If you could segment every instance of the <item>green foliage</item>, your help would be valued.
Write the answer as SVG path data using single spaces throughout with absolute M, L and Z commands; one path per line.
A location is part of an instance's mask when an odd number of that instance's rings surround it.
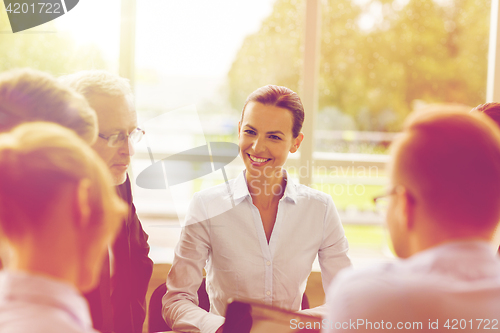
M 403 119 L 411 111 L 416 101 L 431 103 L 452 102 L 474 106 L 485 101 L 490 4 L 488 0 L 456 0 L 447 2 L 428 0 L 410 0 L 402 8 L 399 1 L 386 0 L 382 1 L 372 0 L 362 8 L 348 0 L 327 0 L 322 3 L 322 26 L 319 89 L 319 110 L 338 110 L 354 119 L 358 130 L 399 130 Z M 302 68 L 303 23 L 304 1 L 277 0 L 272 14 L 263 23 L 259 32 L 246 38 L 228 75 L 231 99 L 234 108 L 240 109 L 246 96 L 257 87 L 270 83 L 288 86 L 295 90 L 299 87 Z M 358 23 L 361 16 L 371 4 L 381 7 L 383 18 L 370 30 L 362 30 Z M 294 30 L 290 28 L 293 20 Z
M 43 28 L 36 28 L 14 34 L 10 32 L 11 30 L 6 11 L 3 6 L 0 6 L 0 72 L 15 68 L 24 67 L 28 67 L 44 71 L 57 76 L 85 69 L 106 69 L 107 65 L 98 48 L 91 46 L 82 46 L 78 47 L 68 35 L 57 31 L 54 22 L 49 22 L 43 25 Z
M 389 249 L 390 243 L 390 238 L 387 232 L 383 226 L 377 225 L 362 225 L 344 224 L 343 226 L 345 234 L 349 241 L 350 248 L 363 249 L 371 251 L 383 251 Z
M 299 87 L 299 82 L 302 65 L 302 58 L 300 50 L 303 38 L 301 30 L 303 23 L 303 2 L 298 0 L 278 0 L 274 6 L 273 13 L 263 23 L 260 31 L 246 38 L 228 74 L 230 87 L 229 100 L 234 109 L 240 110 L 249 94 L 256 89 L 267 84 L 276 84 L 286 86 L 296 91 Z

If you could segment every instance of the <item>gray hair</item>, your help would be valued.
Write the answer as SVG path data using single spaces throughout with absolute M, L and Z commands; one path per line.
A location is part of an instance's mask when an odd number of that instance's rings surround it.
M 59 81 L 69 86 L 87 98 L 95 94 L 114 96 L 125 96 L 129 102 L 133 105 L 133 95 L 129 80 L 103 70 L 86 70 L 59 77 Z

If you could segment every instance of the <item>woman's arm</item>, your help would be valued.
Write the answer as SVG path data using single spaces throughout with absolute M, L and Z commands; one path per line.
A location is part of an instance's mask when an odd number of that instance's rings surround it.
M 167 278 L 167 292 L 163 298 L 163 316 L 171 328 L 176 331 L 191 332 L 214 333 L 224 322 L 224 317 L 210 313 L 198 307 L 197 291 L 203 279 L 202 271 L 211 252 L 209 228 L 209 222 L 206 218 L 205 210 L 199 197 L 196 193 L 191 202 L 186 219 L 186 225 L 182 230 L 180 240 L 176 247 L 174 261 Z
M 351 266 L 351 262 L 348 256 L 348 243 L 337 211 L 333 202 L 332 198 L 328 196 L 323 228 L 323 240 L 318 253 L 318 257 L 321 270 L 323 288 L 326 293 L 331 282 L 337 273 L 344 268 Z M 325 315 L 327 311 L 326 307 L 324 304 L 315 308 L 301 311 L 301 313 L 320 316 Z

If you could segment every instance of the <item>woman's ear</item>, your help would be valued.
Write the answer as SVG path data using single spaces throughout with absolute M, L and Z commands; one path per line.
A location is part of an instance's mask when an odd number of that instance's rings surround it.
M 298 136 L 292 140 L 292 147 L 290 148 L 290 152 L 293 153 L 295 153 L 298 149 L 300 147 L 301 143 L 302 142 L 304 138 L 304 135 L 301 131 Z
M 238 139 L 240 139 L 241 124 L 241 121 L 239 121 L 238 124 Z
M 75 188 L 75 199 L 74 210 L 75 222 L 78 228 L 86 227 L 89 223 L 90 220 L 91 210 L 89 199 L 89 194 L 91 183 L 89 179 L 86 178 L 79 181 Z

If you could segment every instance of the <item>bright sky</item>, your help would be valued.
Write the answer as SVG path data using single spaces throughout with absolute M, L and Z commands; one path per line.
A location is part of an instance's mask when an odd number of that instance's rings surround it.
M 245 36 L 258 30 L 263 19 L 271 13 L 274 0 L 254 0 L 250 1 L 234 0 L 139 0 L 137 5 L 136 64 L 138 68 L 149 68 L 171 75 L 222 76 L 226 74 Z M 83 0 L 71 11 L 56 20 L 57 28 L 72 33 L 79 44 L 96 43 L 110 60 L 115 62 L 118 57 L 119 38 L 120 0 Z
M 118 54 L 119 38 L 120 0 L 81 0 L 74 8 L 65 15 L 58 18 L 54 21 L 60 31 L 67 32 L 73 35 L 76 42 L 82 44 L 94 43 L 98 45 L 108 57 L 113 57 Z

